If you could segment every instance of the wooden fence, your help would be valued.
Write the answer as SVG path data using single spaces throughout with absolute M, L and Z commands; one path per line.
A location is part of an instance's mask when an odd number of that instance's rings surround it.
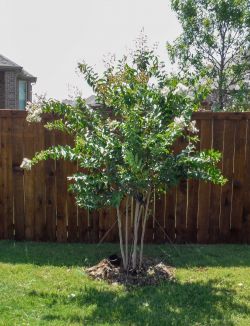
M 105 241 L 117 241 L 118 236 L 115 210 L 111 208 L 90 212 L 76 207 L 73 196 L 67 192 L 66 176 L 76 171 L 76 166 L 70 163 L 62 161 L 47 161 L 41 163 L 28 172 L 24 172 L 20 167 L 23 157 L 31 158 L 35 152 L 52 145 L 69 143 L 70 139 L 59 132 L 49 132 L 40 125 L 34 124 L 29 124 L 25 121 L 26 113 L 18 111 L 0 110 L 0 239 L 7 239 L 70 242 L 99 242 L 106 234 Z M 222 242 L 235 243 L 239 242 L 250 243 L 250 130 L 249 126 L 250 113 L 221 113 L 201 112 L 193 115 L 200 129 L 200 149 L 212 147 L 221 151 L 224 155 L 220 165 L 229 182 L 223 187 L 193 180 L 183 183 L 169 194 L 160 198 L 154 198 L 151 209 L 151 217 L 147 224 L 146 242 L 209 243 L 218 243 Z

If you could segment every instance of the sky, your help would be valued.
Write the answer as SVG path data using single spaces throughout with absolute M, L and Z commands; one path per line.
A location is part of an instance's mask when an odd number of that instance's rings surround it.
M 157 52 L 163 60 L 167 63 L 166 41 L 172 42 L 182 31 L 174 13 L 170 7 L 170 0 L 30 0 L 0 0 L 0 53 L 20 65 L 26 70 L 38 78 L 37 83 L 34 88 L 34 93 L 45 94 L 49 97 L 61 100 L 74 96 L 78 89 L 84 98 L 91 95 L 92 91 L 83 79 L 76 71 L 77 63 L 84 60 L 95 68 L 100 74 L 104 70 L 103 57 L 113 52 L 118 58 L 134 46 L 134 41 L 143 28 L 148 37 L 151 44 L 159 43 Z

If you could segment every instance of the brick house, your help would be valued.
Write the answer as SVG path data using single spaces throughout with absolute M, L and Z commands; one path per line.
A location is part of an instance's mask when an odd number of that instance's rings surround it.
M 24 110 L 27 102 L 32 100 L 32 84 L 36 82 L 37 78 L 33 76 L 26 71 L 22 67 L 0 54 L 0 109 L 15 109 Z

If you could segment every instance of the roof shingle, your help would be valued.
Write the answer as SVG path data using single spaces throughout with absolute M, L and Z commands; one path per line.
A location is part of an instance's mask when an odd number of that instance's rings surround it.
M 11 68 L 21 70 L 22 68 L 22 67 L 12 61 L 1 54 L 0 55 L 0 68 Z
M 22 78 L 26 80 L 28 80 L 32 82 L 36 82 L 37 78 L 32 75 L 23 69 L 23 67 L 17 64 L 11 60 L 0 54 L 0 70 L 4 71 L 5 70 L 14 70 L 18 72 L 18 78 Z

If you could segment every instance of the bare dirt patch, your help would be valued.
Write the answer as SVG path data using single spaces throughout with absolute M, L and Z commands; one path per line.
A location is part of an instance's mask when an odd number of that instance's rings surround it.
M 112 284 L 121 284 L 127 286 L 136 286 L 155 285 L 165 281 L 174 279 L 174 268 L 165 264 L 163 262 L 153 258 L 145 258 L 142 268 L 140 270 L 127 272 L 120 266 L 116 266 L 111 263 L 109 259 L 104 259 L 96 265 L 85 270 L 86 273 L 92 278 L 98 280 L 104 280 Z

